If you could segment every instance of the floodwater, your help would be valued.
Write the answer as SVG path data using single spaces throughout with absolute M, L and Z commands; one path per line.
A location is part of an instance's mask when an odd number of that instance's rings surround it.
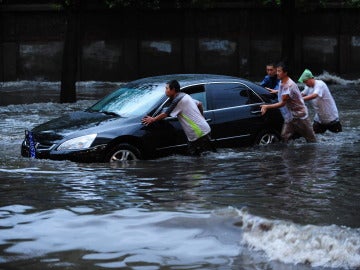
M 354 81 L 341 82 L 329 85 L 338 106 L 344 132 L 337 134 L 327 133 L 318 136 L 318 142 L 310 145 L 300 139 L 287 145 L 279 144 L 263 147 L 227 149 L 198 158 L 175 156 L 154 160 L 115 164 L 84 164 L 64 161 L 37 160 L 20 157 L 20 146 L 25 130 L 69 111 L 85 109 L 102 96 L 118 87 L 120 83 L 83 82 L 78 85 L 79 102 L 72 104 L 57 104 L 59 84 L 39 82 L 10 82 L 1 84 L 0 128 L 0 269 L 136 269 L 142 270 L 165 269 L 250 269 L 296 270 L 321 269 L 360 269 L 360 165 L 359 161 L 360 143 L 360 84 Z

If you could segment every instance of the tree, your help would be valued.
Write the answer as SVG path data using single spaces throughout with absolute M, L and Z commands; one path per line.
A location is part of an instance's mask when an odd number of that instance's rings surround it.
M 79 31 L 80 13 L 82 4 L 82 0 L 74 0 L 72 1 L 63 1 L 62 5 L 66 13 L 66 28 L 62 62 L 60 101 L 61 103 L 70 102 L 76 102 L 76 85 L 77 71 L 78 63 L 77 63 L 79 51 Z
M 62 0 L 58 3 L 57 7 L 65 11 L 66 17 L 66 28 L 64 42 L 61 73 L 60 103 L 72 103 L 77 101 L 76 90 L 76 86 L 78 66 L 78 61 L 80 49 L 81 40 L 80 39 L 80 24 L 81 14 L 84 8 L 85 4 L 85 0 Z M 104 3 L 109 7 L 117 5 L 122 1 L 124 6 L 128 1 L 114 0 L 104 0 Z
M 289 66 L 293 66 L 294 53 L 295 47 L 294 21 L 295 9 L 295 0 L 285 0 L 287 1 L 282 1 L 281 6 L 281 14 L 283 30 L 282 50 L 282 59 L 287 62 Z

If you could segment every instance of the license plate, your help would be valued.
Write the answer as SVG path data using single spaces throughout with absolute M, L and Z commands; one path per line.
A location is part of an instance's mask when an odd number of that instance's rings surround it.
M 34 143 L 33 133 L 31 131 L 27 130 L 25 130 L 25 135 L 29 143 L 29 148 L 30 156 L 31 158 L 35 158 L 36 156 L 35 141 Z

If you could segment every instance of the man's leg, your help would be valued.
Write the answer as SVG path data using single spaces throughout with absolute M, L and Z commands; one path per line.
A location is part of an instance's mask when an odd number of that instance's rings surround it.
M 206 135 L 202 137 L 201 137 L 195 141 L 191 142 L 188 143 L 188 148 L 190 155 L 199 156 L 202 152 L 207 151 L 217 151 L 212 143 L 210 135 Z
M 328 130 L 335 133 L 342 132 L 342 126 L 340 122 L 341 121 L 333 121 L 327 125 Z
M 288 143 L 289 140 L 295 132 L 292 124 L 292 120 L 291 122 L 285 123 L 284 123 L 282 128 L 281 135 L 282 140 L 284 143 Z
M 315 133 L 319 134 L 320 132 L 320 134 L 323 133 L 327 130 L 326 126 L 321 124 L 318 122 L 314 121 L 313 125 L 313 129 Z
M 305 118 L 307 119 L 296 119 L 295 123 L 296 129 L 296 131 L 302 135 L 306 140 L 308 142 L 316 142 L 316 139 L 314 131 L 311 125 L 311 123 L 309 117 Z

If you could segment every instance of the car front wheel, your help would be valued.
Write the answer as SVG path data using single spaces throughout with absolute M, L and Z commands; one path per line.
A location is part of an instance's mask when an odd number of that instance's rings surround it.
M 120 162 L 140 159 L 141 155 L 139 149 L 131 145 L 126 143 L 122 143 L 113 148 L 106 157 L 106 161 L 111 162 Z
M 280 137 L 276 132 L 268 130 L 263 130 L 265 131 L 260 132 L 255 141 L 255 144 L 260 145 L 266 145 L 278 142 L 280 141 Z

